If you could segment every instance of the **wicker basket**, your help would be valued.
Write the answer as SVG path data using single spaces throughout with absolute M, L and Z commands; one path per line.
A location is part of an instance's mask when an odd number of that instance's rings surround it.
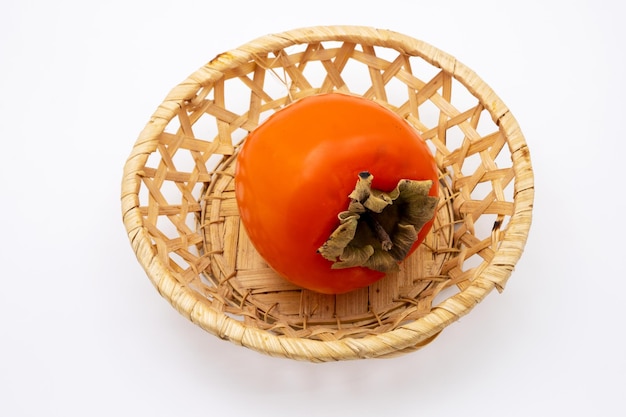
M 530 226 L 533 200 L 533 176 L 528 149 L 517 122 L 502 101 L 472 70 L 431 45 L 394 32 L 364 27 L 335 26 L 305 28 L 263 37 L 214 58 L 171 91 L 139 136 L 125 166 L 122 188 L 123 220 L 137 258 L 162 296 L 187 318 L 214 335 L 265 354 L 315 362 L 392 356 L 413 351 L 432 341 L 447 326 L 463 316 L 495 288 L 501 291 L 523 251 Z M 432 149 L 440 170 L 441 205 L 434 228 L 419 249 L 403 264 L 400 272 L 389 275 L 369 287 L 333 297 L 299 289 L 277 276 L 256 253 L 241 225 L 234 193 L 233 176 L 238 148 L 248 133 L 274 112 L 300 97 L 334 91 L 354 94 L 377 101 L 403 117 L 419 131 Z

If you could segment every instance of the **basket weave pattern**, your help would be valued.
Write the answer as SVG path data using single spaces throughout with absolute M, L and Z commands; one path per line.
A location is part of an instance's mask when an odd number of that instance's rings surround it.
M 171 91 L 141 133 L 126 163 L 122 187 L 123 219 L 137 257 L 158 290 L 179 312 L 214 335 L 267 354 L 303 360 L 322 361 L 391 356 L 416 350 L 431 341 L 445 327 L 467 313 L 493 289 L 502 290 L 524 248 L 531 220 L 533 196 L 533 174 L 524 137 L 507 107 L 475 73 L 450 56 L 425 43 L 394 32 L 362 27 L 315 27 L 266 36 L 218 56 Z M 414 126 L 431 147 L 440 170 L 441 200 L 435 225 L 423 245 L 402 266 L 401 271 L 361 290 L 335 296 L 319 294 L 295 287 L 276 275 L 255 252 L 240 221 L 234 194 L 234 173 L 237 152 L 245 136 L 275 111 L 304 96 L 335 91 L 364 97 L 388 107 Z

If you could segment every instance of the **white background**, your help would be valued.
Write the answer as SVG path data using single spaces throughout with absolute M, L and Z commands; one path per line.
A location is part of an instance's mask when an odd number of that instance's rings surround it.
M 174 416 L 240 415 L 257 416 L 378 415 L 482 416 L 625 415 L 626 368 L 624 332 L 626 277 L 624 266 L 624 112 L 625 83 L 624 14 L 615 1 L 325 1 L 53 1 L 4 0 L 0 9 L 0 410 L 1 416 Z M 353 23 L 395 30 L 426 41 L 451 54 L 477 72 L 507 104 L 519 122 L 529 144 L 536 177 L 534 222 L 526 249 L 503 294 L 494 293 L 424 349 L 395 359 L 313 364 L 267 357 L 209 335 L 179 315 L 153 288 L 134 256 L 122 223 L 119 197 L 122 168 L 136 137 L 169 90 L 217 54 L 265 34 L 305 26 Z

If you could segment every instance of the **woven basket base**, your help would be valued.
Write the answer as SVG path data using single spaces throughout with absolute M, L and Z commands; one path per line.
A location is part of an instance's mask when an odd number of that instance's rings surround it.
M 219 306 L 232 317 L 243 321 L 246 326 L 252 326 L 280 335 L 326 341 L 339 339 L 348 336 L 357 338 L 388 331 L 430 313 L 434 297 L 443 289 L 454 284 L 439 273 L 453 251 L 453 214 L 449 191 L 446 186 L 440 187 L 441 205 L 433 228 L 422 245 L 402 265 L 400 270 L 367 287 L 346 294 L 328 295 L 300 289 L 282 278 L 269 267 L 253 247 L 240 220 L 234 190 L 235 158 L 229 158 L 220 165 L 202 200 L 203 208 L 200 225 L 203 232 L 204 253 L 210 260 L 208 270 L 204 271 L 205 292 L 218 293 Z

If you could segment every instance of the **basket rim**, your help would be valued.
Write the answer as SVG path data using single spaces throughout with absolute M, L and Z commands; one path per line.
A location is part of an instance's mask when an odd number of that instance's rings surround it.
M 313 26 L 263 36 L 217 56 L 170 91 L 141 132 L 124 166 L 121 197 L 123 221 L 133 249 L 141 265 L 161 295 L 165 298 L 185 317 L 210 333 L 239 345 L 270 355 L 310 361 L 326 361 L 382 357 L 413 347 L 433 338 L 447 326 L 467 313 L 495 288 L 501 292 L 524 249 L 530 227 L 534 195 L 534 180 L 529 153 L 524 137 L 515 119 L 507 107 L 489 86 L 472 70 L 450 55 L 427 43 L 393 31 L 363 26 Z M 257 328 L 247 326 L 202 302 L 199 295 L 179 283 L 153 247 L 139 208 L 140 175 L 149 155 L 156 150 L 158 136 L 184 103 L 193 99 L 200 88 L 208 86 L 221 77 L 225 71 L 247 62 L 257 53 L 268 52 L 299 44 L 327 41 L 347 41 L 390 48 L 411 56 L 417 56 L 445 71 L 462 84 L 480 101 L 504 134 L 510 151 L 514 176 L 514 209 L 509 221 L 506 234 L 493 258 L 468 287 L 437 305 L 425 316 L 386 332 L 357 339 L 348 337 L 340 340 L 325 341 L 279 336 Z

